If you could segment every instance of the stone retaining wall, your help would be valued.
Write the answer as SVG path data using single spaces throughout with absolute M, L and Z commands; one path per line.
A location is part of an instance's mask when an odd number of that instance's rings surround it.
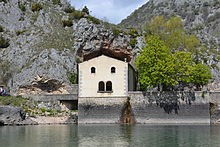
M 78 95 L 76 94 L 54 94 L 50 95 L 25 95 L 22 97 L 28 98 L 32 98 L 33 100 L 40 101 L 53 101 L 68 100 L 78 100 Z
M 30 95 L 25 97 L 30 97 L 38 101 L 51 101 L 56 102 L 64 100 L 73 100 L 78 101 L 79 123 L 123 123 L 123 117 L 127 112 L 131 113 L 132 119 L 137 123 L 210 123 L 210 116 L 212 123 L 220 122 L 220 92 L 161 92 L 147 92 L 145 93 L 136 91 L 138 92 L 129 92 L 129 97 L 117 97 L 95 98 L 78 98 L 76 94 L 66 95 Z M 123 109 L 129 109 L 129 112 Z M 128 104 L 130 108 L 127 108 Z
M 127 97 L 107 97 L 103 98 L 79 98 L 78 101 L 78 123 L 120 123 L 121 115 L 123 108 L 123 107 L 127 100 Z
M 129 92 L 130 100 L 131 107 L 136 121 L 136 123 L 206 123 L 210 123 L 209 100 L 209 96 L 207 93 L 199 92 L 194 93 L 188 92 L 161 92 L 163 93 L 155 92 L 152 93 L 150 92 L 145 93 L 141 92 Z
M 209 92 L 210 102 L 210 111 L 211 119 L 211 123 L 220 123 L 220 91 L 216 92 L 218 91 L 214 92 Z
M 124 122 L 123 115 L 129 116 L 128 120 L 130 119 L 134 119 L 135 123 L 201 123 L 210 124 L 210 114 L 209 105 L 210 107 L 209 93 L 203 92 L 161 92 L 152 92 L 154 93 L 149 92 L 145 93 L 141 92 L 129 92 L 129 97 L 121 97 L 114 98 L 110 97 L 106 98 L 78 98 L 78 106 L 79 118 L 78 123 L 120 123 Z M 129 112 L 131 114 L 125 114 Z M 133 122 L 132 120 L 127 122 Z

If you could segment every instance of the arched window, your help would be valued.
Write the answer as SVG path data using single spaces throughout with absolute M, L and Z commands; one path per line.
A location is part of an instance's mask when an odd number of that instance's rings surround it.
M 95 73 L 96 71 L 95 67 L 92 67 L 91 69 L 91 73 Z
M 115 67 L 111 67 L 111 73 L 115 73 L 116 72 L 116 68 Z
M 103 81 L 100 81 L 98 87 L 99 85 L 98 90 L 99 91 L 105 91 L 105 85 Z
M 112 82 L 110 81 L 109 80 L 106 84 L 106 91 L 112 91 Z

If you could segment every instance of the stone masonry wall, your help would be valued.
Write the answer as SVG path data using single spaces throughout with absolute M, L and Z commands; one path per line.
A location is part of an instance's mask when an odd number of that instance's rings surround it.
M 127 97 L 107 97 L 103 98 L 79 98 L 78 101 L 78 123 L 120 123 L 120 121 L 122 113 L 123 108 L 127 100 Z
M 208 93 L 200 92 L 161 92 L 163 93 L 157 92 L 149 92 L 145 93 L 141 92 L 130 92 L 129 94 L 130 98 L 130 102 L 133 113 L 136 123 L 206 123 L 210 123 L 209 101 L 209 97 Z
M 121 123 L 126 122 L 127 118 L 129 122 L 142 123 L 201 123 L 210 124 L 210 112 L 209 108 L 210 104 L 210 94 L 205 92 L 161 92 L 149 92 L 145 93 L 141 92 L 129 92 L 129 97 L 125 97 L 111 98 L 112 97 L 104 98 L 78 98 L 79 118 L 79 123 Z M 131 114 L 125 114 L 129 112 Z
M 210 102 L 210 111 L 211 119 L 211 123 L 220 123 L 220 92 L 209 92 Z
M 42 95 L 38 94 L 40 95 L 25 95 L 22 97 L 26 98 L 30 98 L 36 101 L 53 101 L 68 100 L 76 100 L 78 99 L 78 95 L 76 94 L 54 94 L 48 95 L 44 94 L 46 95 L 40 94 Z

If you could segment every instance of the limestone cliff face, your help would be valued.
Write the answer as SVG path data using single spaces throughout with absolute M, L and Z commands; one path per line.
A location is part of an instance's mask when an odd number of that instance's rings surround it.
M 131 27 L 138 28 L 143 27 L 146 23 L 150 22 L 153 17 L 158 16 L 163 16 L 167 17 L 176 16 L 180 16 L 183 20 L 185 24 L 186 29 L 191 33 L 196 34 L 202 41 L 205 44 L 210 48 L 214 49 L 218 48 L 219 52 L 220 38 L 220 0 L 150 0 L 144 5 L 136 10 L 129 16 L 125 19 L 121 21 L 120 25 L 124 27 Z
M 45 0 L 42 1 L 36 0 L 29 1 L 25 0 L 5 0 L 0 2 L 0 36 L 6 40 L 8 39 L 10 45 L 7 47 L 0 47 L 0 85 L 3 84 L 8 86 L 13 94 L 24 94 L 25 92 L 42 93 L 71 93 L 71 85 L 68 77 L 68 73 L 76 72 L 77 68 L 77 63 L 84 54 L 89 53 L 100 48 L 103 43 L 108 44 L 109 49 L 120 48 L 125 49 L 121 52 L 127 51 L 131 49 L 128 44 L 130 39 L 128 35 L 121 34 L 116 36 L 112 33 L 111 29 L 107 29 L 101 24 L 94 24 L 86 18 L 77 19 L 70 19 L 68 15 L 70 15 L 63 10 L 71 5 L 65 0 L 61 0 L 59 4 L 55 3 L 57 1 Z M 40 3 L 42 7 L 39 11 L 32 11 L 32 6 L 37 3 Z M 63 21 L 68 20 L 72 21 L 72 26 L 64 26 Z

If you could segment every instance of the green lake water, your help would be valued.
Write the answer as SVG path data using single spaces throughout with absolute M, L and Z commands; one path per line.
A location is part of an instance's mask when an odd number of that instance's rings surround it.
M 76 146 L 83 147 L 97 147 L 95 146 L 104 147 L 170 147 L 220 147 L 220 125 L 214 125 L 210 126 L 202 125 L 104 125 L 96 124 L 94 125 L 50 125 L 28 126 L 6 126 L 0 127 L 0 147 L 78 147 Z

